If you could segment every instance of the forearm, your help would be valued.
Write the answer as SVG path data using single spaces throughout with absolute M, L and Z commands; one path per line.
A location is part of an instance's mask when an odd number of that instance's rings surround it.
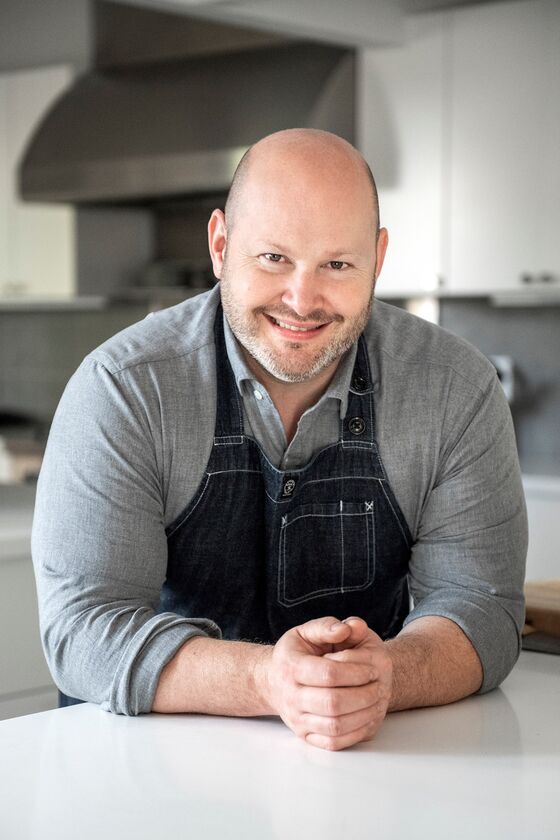
M 162 671 L 152 710 L 158 712 L 199 712 L 210 714 L 249 716 L 272 713 L 278 715 L 297 736 L 316 746 L 333 750 L 341 749 L 373 736 L 385 716 L 391 676 L 391 663 L 382 641 L 361 619 L 353 618 L 342 622 L 331 615 L 289 629 L 273 647 L 237 642 L 225 642 L 199 638 L 188 641 Z
M 264 689 L 265 665 L 272 653 L 272 647 L 244 642 L 224 641 L 200 637 L 195 637 L 183 645 L 164 668 L 160 676 L 152 708 L 153 712 L 168 713 L 182 713 L 193 712 L 231 716 L 252 716 L 274 714 L 273 710 L 267 700 Z
M 483 672 L 479 658 L 472 644 L 460 628 L 451 620 L 438 616 L 423 616 L 405 626 L 398 636 L 385 643 L 393 663 L 393 684 L 389 711 L 450 703 L 476 692 L 482 684 Z
M 151 711 L 163 713 L 200 713 L 233 716 L 256 716 L 276 713 L 267 698 L 266 667 L 272 653 L 273 647 L 242 642 L 223 641 L 197 636 L 183 645 L 161 672 Z M 482 680 L 482 666 L 470 641 L 454 622 L 440 616 L 426 616 L 415 620 L 405 627 L 397 637 L 385 643 L 393 664 L 393 685 L 389 711 L 450 703 L 479 690 Z

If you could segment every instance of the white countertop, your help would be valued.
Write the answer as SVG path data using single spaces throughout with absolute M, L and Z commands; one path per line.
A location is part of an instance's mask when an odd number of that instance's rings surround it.
M 277 719 L 231 719 L 214 717 L 150 715 L 132 718 L 111 715 L 90 704 L 0 722 L 0 837 L 12 840 L 118 839 L 263 840 L 276 837 L 285 840 L 377 840 L 403 838 L 502 840 L 552 839 L 560 836 L 560 658 L 524 651 L 518 664 L 500 690 L 445 707 L 398 713 L 388 717 L 375 740 L 340 753 L 323 752 L 300 741 Z

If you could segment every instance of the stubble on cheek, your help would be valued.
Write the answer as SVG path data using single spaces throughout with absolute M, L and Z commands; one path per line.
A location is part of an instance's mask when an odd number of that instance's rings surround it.
M 267 315 L 295 322 L 302 319 L 283 304 L 259 305 L 253 308 L 242 306 L 233 291 L 228 278 L 229 273 L 225 264 L 221 284 L 221 292 L 223 308 L 231 328 L 238 341 L 254 360 L 271 375 L 283 382 L 304 382 L 316 376 L 347 352 L 362 332 L 368 320 L 373 300 L 373 291 L 366 306 L 353 319 L 346 319 L 339 313 L 328 313 L 323 310 L 316 310 L 307 314 L 305 320 L 326 324 L 334 323 L 333 334 L 325 344 L 321 343 L 316 349 L 306 342 L 291 341 L 284 338 L 279 347 L 262 332 L 268 328 L 263 322 Z M 324 329 L 331 331 L 330 326 Z

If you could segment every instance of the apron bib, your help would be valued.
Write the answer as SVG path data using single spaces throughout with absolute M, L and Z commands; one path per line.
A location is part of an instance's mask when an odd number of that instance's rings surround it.
M 214 442 L 205 474 L 191 502 L 166 530 L 168 545 L 168 574 L 161 594 L 160 611 L 171 611 L 187 617 L 208 617 L 218 624 L 224 638 L 274 644 L 285 631 L 311 619 L 331 614 L 341 619 L 352 615 L 361 616 L 382 639 L 397 635 L 410 608 L 407 578 L 412 539 L 405 520 L 387 480 L 375 437 L 374 388 L 364 339 L 360 336 L 346 415 L 340 426 L 338 440 L 316 453 L 305 467 L 285 472 L 272 465 L 256 441 L 245 434 L 241 399 L 226 351 L 221 306 L 215 320 L 217 391 L 217 408 Z

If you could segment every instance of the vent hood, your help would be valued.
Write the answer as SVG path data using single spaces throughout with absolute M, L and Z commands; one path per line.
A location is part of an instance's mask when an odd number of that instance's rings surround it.
M 247 147 L 264 135 L 286 127 L 315 127 L 330 130 L 354 141 L 354 51 L 312 42 L 288 42 L 273 35 L 262 43 L 246 45 L 259 36 L 218 38 L 215 32 L 233 31 L 237 36 L 244 31 L 171 15 L 123 8 L 125 26 L 108 27 L 106 19 L 97 20 L 98 43 L 96 69 L 82 77 L 55 103 L 33 135 L 20 167 L 20 193 L 25 200 L 85 204 L 153 202 L 162 198 L 226 190 L 239 159 Z M 178 27 L 191 34 L 187 55 L 181 55 Z M 144 48 L 130 43 L 131 33 L 151 33 L 152 38 L 143 37 Z M 160 23 L 158 50 L 154 53 L 155 18 Z M 117 5 L 100 3 L 98 7 L 115 9 Z M 205 26 L 210 30 L 205 40 L 200 39 Z M 218 52 L 212 52 L 209 43 L 219 44 Z M 140 23 L 131 26 L 130 14 Z M 126 33 L 118 50 L 119 34 Z M 172 38 L 166 40 L 165 32 L 173 32 Z M 191 27 L 195 27 L 197 37 L 193 39 Z

